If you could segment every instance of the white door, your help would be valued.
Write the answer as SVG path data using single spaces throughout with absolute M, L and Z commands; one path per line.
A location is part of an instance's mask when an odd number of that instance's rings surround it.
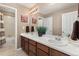
M 71 35 L 73 28 L 73 24 L 77 19 L 77 14 L 78 16 L 77 11 L 74 11 L 72 12 L 62 14 L 62 34 L 65 35 L 69 35 L 70 34 Z

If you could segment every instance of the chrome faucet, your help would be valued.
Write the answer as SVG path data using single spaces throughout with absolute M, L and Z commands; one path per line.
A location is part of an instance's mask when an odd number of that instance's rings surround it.
M 60 41 L 62 39 L 60 37 L 56 37 L 56 40 Z

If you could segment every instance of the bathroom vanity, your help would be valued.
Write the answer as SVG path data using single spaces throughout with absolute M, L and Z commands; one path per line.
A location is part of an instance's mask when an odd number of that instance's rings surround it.
M 68 55 L 57 50 L 51 48 L 45 45 L 38 42 L 34 41 L 33 40 L 26 37 L 21 36 L 21 47 L 25 53 L 26 53 L 31 56 L 50 56 L 48 55 L 53 56 L 66 56 Z
M 79 48 L 72 45 L 73 44 L 63 45 L 59 45 L 59 46 L 55 44 L 53 44 L 49 42 L 48 41 L 49 38 L 47 37 L 37 37 L 39 36 L 35 34 L 34 36 L 34 34 L 26 33 L 22 33 L 21 36 L 21 47 L 24 52 L 30 56 L 64 56 L 75 55 L 79 55 L 79 50 L 78 51 Z M 74 53 L 77 52 L 78 52 L 78 53 Z M 51 38 L 51 37 L 50 36 L 50 38 Z M 53 39 L 53 38 L 52 37 L 52 39 Z M 74 50 L 73 51 L 73 49 L 74 49 Z

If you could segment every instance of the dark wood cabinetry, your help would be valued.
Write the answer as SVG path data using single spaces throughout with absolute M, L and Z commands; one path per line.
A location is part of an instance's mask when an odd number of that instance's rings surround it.
M 21 47 L 25 53 L 26 53 L 30 56 L 68 56 L 68 55 L 57 50 L 50 48 L 47 46 L 37 42 L 25 37 L 21 36 Z
M 47 53 L 49 52 L 49 48 L 46 46 L 39 43 L 37 43 L 37 48 L 41 49 L 42 50 Z
M 29 51 L 28 46 L 29 48 L 28 43 L 29 45 L 28 41 L 25 40 L 25 49 L 24 49 L 27 54 L 28 54 L 28 49 Z
M 37 49 L 37 55 L 40 56 L 48 56 L 49 54 L 38 48 Z
M 46 46 L 39 43 L 37 43 L 37 55 L 40 56 L 48 56 L 49 54 L 49 47 Z
M 36 56 L 37 55 L 36 46 L 36 42 L 32 40 L 29 39 L 29 55 L 32 56 Z
M 36 55 L 37 55 L 36 46 L 33 45 L 29 43 L 29 55 L 31 56 Z M 34 55 L 32 55 L 32 54 L 33 54 Z
M 35 46 L 36 46 L 36 42 L 32 40 L 29 40 L 29 43 Z
M 53 56 L 69 56 L 66 54 L 61 52 L 54 49 L 50 49 L 50 55 Z
M 34 46 L 30 44 L 29 45 L 29 50 L 33 52 L 34 53 L 36 53 L 36 46 Z
M 28 41 L 30 41 L 26 38 L 22 36 L 21 37 L 21 47 L 23 50 L 24 51 L 28 54 L 28 49 L 29 51 L 28 46 L 29 48 L 28 43 L 29 45 Z
M 21 36 L 21 47 L 25 52 L 25 41 L 23 36 Z

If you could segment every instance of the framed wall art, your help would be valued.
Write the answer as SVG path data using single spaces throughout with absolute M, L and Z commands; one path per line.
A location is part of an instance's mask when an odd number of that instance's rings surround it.
M 21 22 L 23 22 L 28 23 L 28 15 L 21 15 Z
M 32 20 L 32 24 L 36 24 L 37 22 L 37 17 L 34 17 L 33 15 Z

